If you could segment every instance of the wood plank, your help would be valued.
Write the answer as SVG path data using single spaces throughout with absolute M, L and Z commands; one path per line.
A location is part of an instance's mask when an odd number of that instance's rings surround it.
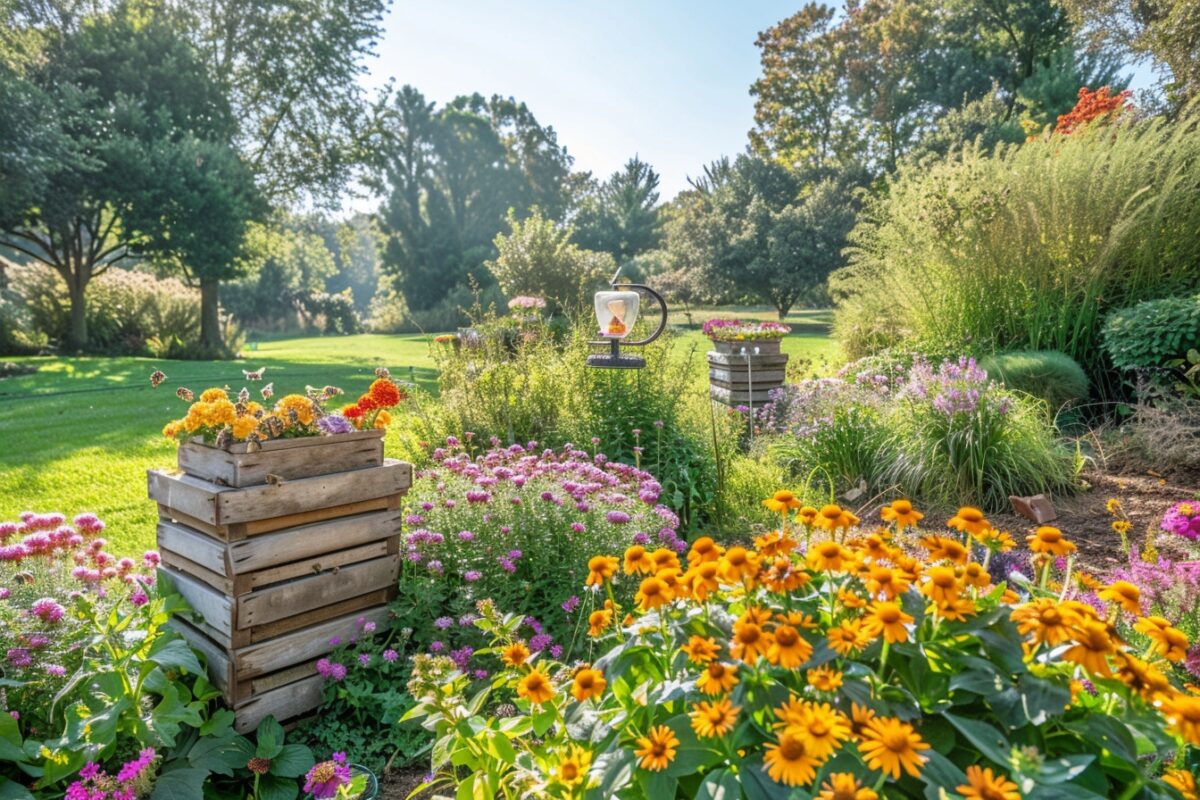
M 387 588 L 376 590 L 363 595 L 267 624 L 247 629 L 236 629 L 229 633 L 225 633 L 207 624 L 202 619 L 189 620 L 199 630 L 227 651 L 234 651 L 353 612 L 360 612 L 371 607 L 390 602 L 398 593 L 398 587 L 394 583 Z
M 181 635 L 193 649 L 201 653 L 205 658 L 208 676 L 213 685 L 225 692 L 232 687 L 235 681 L 233 665 L 229 653 L 195 627 L 188 623 L 178 616 L 174 616 L 168 622 L 168 626 Z
M 150 498 L 175 511 L 192 517 L 209 525 L 217 525 L 221 523 L 218 514 L 217 496 L 222 492 L 228 490 L 206 481 L 180 473 L 172 473 L 162 470 L 148 470 L 148 493 Z
M 749 392 L 732 390 L 710 385 L 710 395 L 712 399 L 730 406 L 752 402 L 758 405 L 764 404 L 770 401 L 769 390 Z
M 710 350 L 707 354 L 707 359 L 710 366 L 718 366 L 734 368 L 740 366 L 745 368 L 747 364 L 747 356 L 736 353 L 721 353 Z M 750 362 L 755 369 L 784 366 L 790 358 L 787 354 L 761 354 L 749 356 Z
M 233 535 L 229 526 L 221 526 L 210 524 L 159 503 L 159 521 L 173 522 L 184 526 L 192 530 L 223 541 L 240 538 L 244 538 L 244 534 L 237 536 Z
M 173 568 L 159 565 L 159 576 L 169 581 L 203 621 L 204 625 L 227 637 L 234 631 L 234 601 L 215 589 Z
M 286 564 L 238 576 L 233 579 L 233 596 L 241 598 L 256 590 L 285 581 L 332 572 L 356 563 L 389 555 L 388 540 L 380 540 L 356 547 L 321 554 Z
M 233 598 L 235 586 L 233 578 L 212 571 L 166 548 L 160 547 L 159 552 L 162 562 L 176 570 L 202 582 L 225 596 Z
M 378 429 L 373 429 L 362 431 L 353 431 L 349 433 L 329 436 L 321 436 L 274 439 L 262 443 L 258 452 L 272 452 L 293 449 L 299 449 L 322 446 L 323 443 L 332 441 L 345 442 L 351 441 L 376 440 L 382 441 L 385 431 Z M 245 442 L 231 443 L 226 451 L 234 454 L 247 454 L 250 450 Z
M 347 642 L 362 629 L 357 621 L 361 618 L 376 623 L 378 631 L 385 628 L 390 617 L 388 606 L 377 606 L 372 608 L 343 615 L 328 621 L 237 650 L 234 655 L 236 664 L 235 675 L 240 679 L 250 678 L 291 666 L 299 662 L 315 659 L 332 651 L 335 647 L 329 642 L 336 636 Z
M 284 618 L 323 607 L 385 587 L 396 582 L 399 571 L 399 555 L 380 558 L 326 571 L 321 574 L 271 586 L 240 598 L 236 610 L 237 615 L 236 628 L 243 629 L 274 622 Z
M 235 707 L 244 705 L 251 700 L 277 688 L 288 685 L 316 674 L 316 658 L 273 673 L 244 681 L 239 681 L 236 688 L 237 693 L 234 699 Z
M 195 531 L 180 523 L 161 519 L 157 527 L 157 547 L 176 553 L 201 566 L 218 574 L 227 575 L 232 573 L 227 547 L 223 542 Z
M 285 481 L 383 465 L 383 441 L 379 433 L 365 437 L 357 433 L 341 436 L 317 437 L 276 441 L 292 446 L 267 448 L 252 452 L 225 450 L 201 444 L 185 443 L 178 448 L 178 467 L 184 472 L 215 483 L 238 488 L 267 483 L 269 475 Z
M 229 574 L 238 575 L 274 566 L 285 560 L 297 560 L 343 548 L 353 547 L 398 535 L 401 530 L 401 515 L 398 510 L 385 509 L 297 526 L 231 543 L 228 549 L 229 563 Z
M 240 523 L 230 526 L 230 535 L 237 534 L 239 539 L 243 539 L 315 522 L 323 521 L 372 511 L 389 510 L 399 510 L 401 497 L 405 493 L 401 492 L 393 495 L 271 518 Z
M 301 513 L 321 508 L 383 497 L 403 492 L 412 485 L 412 464 L 390 459 L 383 466 L 289 481 L 275 485 L 252 486 L 234 490 L 218 491 L 215 498 L 216 510 L 215 521 L 225 524 L 254 521 Z
M 323 680 L 320 675 L 315 675 L 263 693 L 235 710 L 235 730 L 240 733 L 247 733 L 255 729 L 261 721 L 268 716 L 272 716 L 281 721 L 297 716 L 318 707 L 321 703 Z
M 786 377 L 785 371 L 769 369 L 763 370 L 755 370 L 751 372 L 731 370 L 724 368 L 712 367 L 709 371 L 710 380 L 729 382 L 744 385 L 751 381 L 756 385 L 763 383 L 778 385 L 782 384 Z

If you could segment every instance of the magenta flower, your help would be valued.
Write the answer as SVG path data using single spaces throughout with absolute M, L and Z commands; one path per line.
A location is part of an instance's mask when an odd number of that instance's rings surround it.
M 35 601 L 32 605 L 30 610 L 31 614 L 45 622 L 51 623 L 55 623 L 61 620 L 65 615 L 65 609 L 57 602 L 52 598 L 45 597 Z
M 352 772 L 346 764 L 331 759 L 314 765 L 308 772 L 305 777 L 304 791 L 311 793 L 313 797 L 321 800 L 336 797 L 339 788 L 349 784 L 352 778 Z

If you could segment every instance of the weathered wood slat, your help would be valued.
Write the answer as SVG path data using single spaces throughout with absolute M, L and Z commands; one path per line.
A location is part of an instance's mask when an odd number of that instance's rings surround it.
M 389 459 L 382 466 L 289 481 L 273 485 L 254 486 L 237 489 L 226 487 L 185 474 L 171 474 L 157 470 L 148 471 L 149 497 L 170 508 L 213 526 L 252 522 L 305 513 L 318 509 L 387 497 L 402 493 L 411 486 L 412 468 L 410 464 Z
M 234 602 L 232 598 L 225 595 L 196 579 L 168 566 L 159 566 L 160 578 L 165 577 L 189 604 L 194 612 L 203 620 L 203 624 L 228 638 L 234 631 Z
M 395 582 L 399 567 L 399 555 L 393 555 L 355 564 L 340 569 L 330 570 L 317 575 L 271 586 L 239 598 L 236 625 L 239 630 L 273 622 L 292 616 L 323 607 L 386 587 Z
M 209 680 L 228 697 L 235 681 L 231 654 L 195 627 L 176 615 L 169 620 L 168 626 L 181 635 L 193 649 L 199 652 L 205 657 Z
M 160 519 L 157 529 L 157 542 L 160 549 L 176 553 L 206 569 L 221 574 L 234 574 L 228 556 L 229 551 L 228 546 L 218 540 L 200 533 L 178 522 Z
M 286 553 L 286 560 L 300 559 L 344 548 L 353 547 L 398 535 L 401 530 L 401 515 L 398 509 L 368 512 L 294 527 L 231 543 L 228 548 L 230 574 L 240 574 L 257 571 L 278 564 L 285 559 L 280 556 Z
M 181 445 L 178 451 L 178 467 L 188 474 L 230 487 L 244 487 L 268 483 L 268 475 L 285 481 L 383 465 L 383 431 L 362 431 L 343 435 L 269 441 L 256 452 L 246 452 L 245 444 L 231 445 L 229 450 L 203 444 L 188 442 Z
M 239 678 L 248 678 L 272 672 L 297 663 L 317 658 L 330 652 L 335 647 L 329 642 L 335 637 L 340 637 L 343 642 L 360 633 L 359 619 L 376 623 L 377 630 L 383 630 L 389 618 L 389 609 L 385 606 L 377 606 L 366 610 L 344 615 L 320 624 L 262 642 L 236 651 L 236 668 L 235 675 Z
M 756 385 L 761 383 L 778 386 L 785 380 L 786 374 L 783 370 L 772 369 L 747 371 L 737 371 L 724 368 L 710 368 L 709 372 L 710 380 L 714 382 L 719 381 L 744 385 L 751 382 Z
M 340 569 L 356 563 L 389 555 L 398 551 L 398 547 L 394 546 L 394 540 L 385 539 L 346 549 L 326 553 L 278 566 L 234 577 L 233 594 L 238 597 L 250 596 L 254 590 L 285 581 L 328 572 L 336 573 Z
M 247 733 L 255 729 L 261 721 L 270 715 L 280 720 L 290 719 L 320 706 L 323 680 L 320 675 L 314 675 L 265 692 L 236 709 L 235 730 L 241 733 Z
M 756 405 L 765 403 L 770 400 L 770 390 L 766 389 L 762 390 L 757 389 L 753 392 L 739 391 L 710 385 L 710 396 L 714 399 L 728 405 L 744 404 L 753 401 Z

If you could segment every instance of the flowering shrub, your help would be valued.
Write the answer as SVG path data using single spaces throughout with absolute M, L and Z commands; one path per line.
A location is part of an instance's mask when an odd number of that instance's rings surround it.
M 194 393 L 181 387 L 176 394 L 191 405 L 185 417 L 168 423 L 163 430 L 163 436 L 181 441 L 197 438 L 220 447 L 233 441 L 259 444 L 270 439 L 342 434 L 357 429 L 386 428 L 391 422 L 390 410 L 406 399 L 406 392 L 393 381 L 385 368 L 376 369 L 377 378 L 355 403 L 345 405 L 338 413 L 327 413 L 325 403 L 344 392 L 338 387 L 328 386 L 319 389 L 308 387 L 305 395 L 293 394 L 282 397 L 270 409 L 250 399 L 249 391 L 243 387 L 233 402 L 225 389 L 211 388 L 202 392 L 199 401 L 193 402 Z M 260 390 L 264 403 L 273 397 L 273 382 Z
M 546 308 L 546 302 L 543 298 L 533 296 L 521 295 L 512 298 L 508 301 L 507 306 L 510 311 L 522 310 L 523 311 L 539 311 Z
M 702 327 L 703 334 L 714 341 L 751 341 L 775 339 L 780 339 L 792 331 L 789 325 L 771 321 L 745 321 L 733 319 L 712 319 L 705 322 Z
M 575 566 L 597 549 L 622 548 L 631 544 L 682 551 L 686 546 L 676 533 L 677 516 L 658 503 L 661 487 L 649 473 L 570 446 L 557 450 L 539 449 L 537 443 L 490 448 L 473 458 L 467 442 L 450 436 L 445 447 L 433 450 L 433 466 L 417 472 L 406 522 L 406 558 L 401 583 L 403 595 L 398 612 L 402 626 L 412 627 L 415 640 L 439 650 L 455 650 L 465 669 L 471 654 L 458 631 L 474 634 L 474 603 L 485 597 L 527 616 L 534 649 L 549 649 L 555 642 L 568 646 L 571 632 L 578 629 L 583 610 L 575 594 L 580 578 Z
M 144 748 L 136 758 L 123 764 L 116 776 L 109 775 L 96 762 L 89 762 L 79 773 L 79 779 L 71 783 L 66 792 L 65 800 L 131 800 L 148 796 L 160 760 L 154 748 Z
M 1132 90 L 1123 90 L 1112 96 L 1110 86 L 1103 86 L 1093 92 L 1086 87 L 1079 88 L 1077 104 L 1068 113 L 1058 116 L 1054 132 L 1061 135 L 1068 135 L 1083 126 L 1097 120 L 1111 121 L 1132 108 L 1128 102 L 1132 95 Z
M 859 480 L 878 492 L 896 486 L 907 495 L 945 503 L 974 502 L 992 510 L 1008 506 L 1008 496 L 1072 490 L 1071 455 L 1057 442 L 1043 403 L 1007 391 L 968 357 L 942 361 L 936 368 L 920 357 L 907 366 L 902 360 L 874 359 L 847 366 L 834 378 L 812 379 L 778 388 L 756 417 L 764 432 L 783 435 L 772 442 L 770 452 L 796 475 L 823 474 L 839 489 L 858 486 Z
M 1150 646 L 1134 649 L 1090 605 L 1049 592 L 1048 576 L 1055 557 L 1071 560 L 1075 547 L 1057 528 L 1040 527 L 1027 538 L 1040 581 L 1012 587 L 994 581 L 987 568 L 990 555 L 1014 546 L 974 508 L 962 508 L 946 533 L 921 535 L 919 515 L 907 501 L 895 501 L 882 513 L 890 526 L 867 532 L 841 507 L 800 508 L 795 528 L 788 529 L 789 503 L 780 507 L 786 527 L 754 539 L 754 547 L 720 547 L 707 537 L 695 540 L 685 559 L 639 548 L 591 558 L 587 583 L 599 598 L 626 581 L 638 586 L 634 605 L 593 611 L 591 662 L 566 664 L 532 651 L 519 637 L 520 618 L 481 602 L 477 623 L 507 667 L 488 684 L 474 684 L 448 657 L 419 656 L 409 689 L 421 704 L 411 713 L 435 733 L 432 785 L 455 788 L 460 796 L 595 798 L 921 798 L 957 793 L 965 798 L 1118 797 L 1135 785 L 1148 796 L 1170 796 L 1168 786 L 1188 793 L 1200 760 L 1200 695 L 1172 684 L 1163 667 L 1179 655 L 1169 644 L 1179 632 L 1164 620 L 1142 619 Z M 916 529 L 921 559 L 899 546 Z M 1127 605 L 1123 587 L 1114 584 L 1103 591 Z
M 1200 540 L 1200 501 L 1185 501 L 1174 504 L 1165 514 L 1161 526 L 1162 530 L 1176 535 L 1194 543 Z

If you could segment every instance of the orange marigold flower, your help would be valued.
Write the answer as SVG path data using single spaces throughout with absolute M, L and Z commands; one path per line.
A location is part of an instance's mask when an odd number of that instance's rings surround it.
M 379 378 L 373 382 L 369 388 L 368 392 L 375 404 L 376 408 L 388 408 L 398 405 L 404 398 L 404 394 L 394 382 L 385 378 Z

